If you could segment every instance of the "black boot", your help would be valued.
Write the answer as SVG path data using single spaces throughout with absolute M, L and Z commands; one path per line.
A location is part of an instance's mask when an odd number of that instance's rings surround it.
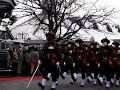
M 106 87 L 106 89 L 110 89 L 110 87 Z
M 72 77 L 71 77 L 74 82 L 76 82 L 77 81 L 73 75 Z
M 57 90 L 55 88 L 51 88 L 50 90 Z
M 49 78 L 48 77 L 44 78 L 48 81 L 49 81 Z
M 91 80 L 87 79 L 87 82 L 90 83 L 90 81 Z
M 109 83 L 111 84 L 109 85 L 114 86 L 114 83 L 112 82 Z
M 61 74 L 61 78 L 64 79 L 66 78 L 62 75 L 64 74 Z
M 100 78 L 97 78 L 97 81 L 100 86 L 102 86 L 102 82 L 98 79 Z
M 80 87 L 84 87 L 84 85 L 80 85 Z
M 57 87 L 59 85 L 57 81 L 56 83 Z
M 74 84 L 71 80 L 70 83 L 70 84 Z
M 119 85 L 114 86 L 117 87 L 119 87 Z
M 42 89 L 46 88 L 40 83 L 38 83 L 38 86 L 42 88 L 40 89 Z

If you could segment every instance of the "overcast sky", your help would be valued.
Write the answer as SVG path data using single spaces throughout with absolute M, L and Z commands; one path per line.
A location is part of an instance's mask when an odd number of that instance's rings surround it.
M 100 6 L 110 6 L 111 8 L 115 8 L 115 9 L 120 11 L 120 0 L 98 0 L 97 5 Z M 117 12 L 119 13 L 115 16 L 118 17 L 117 20 L 115 18 L 115 22 L 117 22 L 117 24 L 120 24 L 120 12 Z M 88 1 L 93 2 L 97 0 L 86 0 L 85 1 Z M 83 1 L 84 1 L 84 0 L 83 0 Z
M 110 5 L 114 7 L 115 7 L 115 8 L 120 10 L 120 0 L 99 0 L 98 2 L 102 4 L 103 5 Z
M 104 5 L 109 6 L 112 8 L 116 8 L 116 10 L 120 10 L 120 0 L 98 0 L 98 3 L 96 3 L 100 6 L 106 6 Z M 103 38 L 104 34 L 103 36 L 103 33 L 100 33 L 96 34 L 92 34 L 95 35 L 96 39 L 98 39 L 99 39 L 99 42 L 101 38 Z M 120 12 L 116 15 L 119 16 L 119 19 L 115 21 L 120 25 Z M 120 35 L 116 35 L 116 34 L 112 37 L 119 36 L 120 36 Z M 87 0 L 90 1 L 97 1 L 95 0 Z M 97 38 L 98 35 L 102 37 L 100 38 L 100 37 Z M 108 38 L 112 36 L 113 35 L 109 36 Z M 116 37 L 119 38 L 120 38 L 120 37 Z M 20 14 L 20 13 L 19 12 L 19 14 Z M 19 29 L 19 31 L 20 31 L 20 30 Z M 97 41 L 98 41 L 98 40 L 97 40 Z
M 105 6 L 103 5 L 110 6 L 112 9 L 112 7 L 116 9 L 116 11 L 119 11 L 116 16 L 117 17 L 119 18 L 115 19 L 115 22 L 119 24 L 120 24 L 120 0 L 98 0 L 98 4 L 101 6 Z M 95 0 L 93 0 L 93 1 L 94 1 Z

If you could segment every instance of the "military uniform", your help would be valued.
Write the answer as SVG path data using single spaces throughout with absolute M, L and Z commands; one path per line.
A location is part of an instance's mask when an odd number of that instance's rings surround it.
M 71 40 L 69 40 L 67 46 L 65 56 L 64 67 L 64 71 L 63 76 L 64 78 L 69 71 L 70 69 L 71 77 L 72 79 L 70 83 L 72 84 L 72 83 L 76 81 L 77 76 L 77 72 L 75 62 L 76 64 L 75 53 L 76 47 L 75 43 Z
M 113 83 L 112 81 L 113 84 L 115 80 L 114 81 L 114 76 L 116 73 L 116 83 L 115 81 L 116 86 L 120 86 L 119 85 L 120 71 L 120 56 L 118 55 L 120 55 L 119 51 L 120 47 L 119 49 L 119 43 L 117 42 L 113 42 L 112 45 L 113 45 L 112 48 L 112 59 L 113 67 L 112 71 L 113 69 L 112 74 L 112 79 Z
M 106 88 L 110 88 L 111 72 L 112 64 L 112 63 L 111 49 L 109 49 L 111 48 L 107 45 L 111 42 L 106 38 L 102 39 L 101 41 L 103 45 L 101 47 L 101 54 L 102 58 L 101 59 L 103 60 L 100 60 L 100 69 L 101 71 L 99 79 L 102 79 L 100 80 L 102 83 L 103 79 L 103 75 L 105 75 L 106 79 Z
M 43 90 L 46 83 L 46 80 L 49 80 L 50 75 L 52 78 L 52 88 L 49 90 L 55 90 L 56 88 L 56 82 L 59 76 L 59 67 L 60 61 L 59 57 L 60 59 L 58 47 L 56 46 L 56 42 L 54 40 L 55 36 L 54 38 L 54 33 L 53 32 L 49 32 L 47 35 L 47 38 L 51 40 L 47 40 L 49 41 L 44 45 L 43 54 L 42 56 L 44 56 L 40 59 L 42 59 L 42 65 L 44 70 L 43 71 L 43 78 L 41 83 L 38 83 L 38 87 L 39 85 Z
M 65 43 L 64 45 L 64 41 L 61 45 L 61 54 L 60 52 L 61 58 L 61 65 L 60 63 L 61 68 L 59 69 L 61 69 L 60 74 L 63 80 L 64 79 L 65 79 L 66 74 L 67 76 L 66 63 L 66 55 L 65 57 L 66 52 L 67 48 L 66 50 L 67 45 Z
M 98 67 L 98 62 L 99 60 L 97 56 L 98 56 L 98 53 L 97 48 L 98 50 L 97 46 L 97 42 L 91 42 L 90 44 L 90 48 L 88 57 L 87 61 L 88 60 L 89 67 L 87 75 L 88 75 L 88 77 L 87 81 L 90 82 L 92 81 L 93 78 L 93 82 L 95 86 L 97 83 Z
M 77 59 L 76 63 L 76 67 L 79 73 L 81 73 L 82 77 L 80 82 L 80 86 L 83 87 L 85 84 L 85 76 L 87 68 L 87 61 L 85 53 L 85 48 L 84 50 L 83 44 L 84 40 L 83 42 L 82 40 L 78 38 L 75 42 L 76 42 L 77 49 L 76 50 L 76 61 Z

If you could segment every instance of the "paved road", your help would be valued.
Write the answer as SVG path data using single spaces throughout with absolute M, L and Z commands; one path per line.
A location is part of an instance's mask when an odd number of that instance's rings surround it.
M 29 81 L 29 79 L 24 80 L 26 79 L 22 80 L 18 80 L 10 81 L 0 81 L 0 90 L 41 90 L 41 88 L 37 86 L 37 84 L 40 80 L 41 82 L 41 79 L 33 79 L 31 84 L 30 84 L 29 88 L 26 88 L 27 85 Z M 64 80 L 63 81 L 60 77 L 59 81 L 59 85 L 57 86 L 57 90 L 106 90 L 106 89 L 103 85 L 102 87 L 100 86 L 95 86 L 91 84 L 89 84 L 87 83 L 85 87 L 80 87 L 79 82 L 79 80 L 75 83 L 73 85 L 69 84 L 70 78 L 70 76 L 69 76 Z M 51 87 L 51 81 L 48 81 L 44 90 L 49 90 Z M 111 87 L 113 88 L 109 89 L 110 90 L 120 90 L 120 87 Z

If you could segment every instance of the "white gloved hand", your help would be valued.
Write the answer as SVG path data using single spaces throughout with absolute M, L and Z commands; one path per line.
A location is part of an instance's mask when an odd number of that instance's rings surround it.
M 75 67 L 75 63 L 73 63 L 73 67 Z
M 64 65 L 66 65 L 66 62 L 64 62 Z
M 56 64 L 58 69 L 60 63 L 58 61 Z
M 100 67 L 100 63 L 98 63 L 98 67 Z
M 76 45 L 78 48 L 80 46 L 77 42 Z
M 41 64 L 41 60 L 38 60 L 38 64 L 40 65 Z
M 86 65 L 89 66 L 89 63 Z
M 117 53 L 120 54 L 120 50 L 119 49 Z

